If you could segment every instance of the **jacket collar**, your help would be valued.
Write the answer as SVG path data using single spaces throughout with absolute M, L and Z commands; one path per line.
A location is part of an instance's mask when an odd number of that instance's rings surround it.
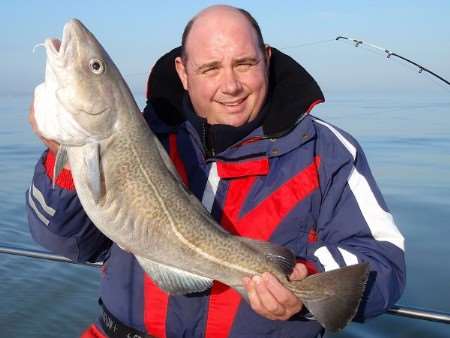
M 269 73 L 269 91 L 267 101 L 267 114 L 262 124 L 263 137 L 275 138 L 285 134 L 292 130 L 300 119 L 311 110 L 314 105 L 325 100 L 320 88 L 308 72 L 293 59 L 273 47 Z M 180 55 L 181 48 L 177 47 L 160 58 L 154 66 L 150 74 L 147 85 L 147 99 L 151 99 L 152 106 L 160 120 L 169 126 L 175 127 L 186 120 L 182 110 L 185 91 L 179 79 L 175 69 L 175 58 Z
M 244 140 L 230 147 L 221 153 L 216 155 L 215 160 L 232 161 L 244 161 L 245 159 L 267 157 L 267 158 L 278 157 L 289 152 L 303 144 L 308 142 L 316 138 L 316 131 L 311 116 L 306 115 L 301 122 L 294 125 L 294 127 L 290 129 L 289 133 L 285 133 L 282 137 L 269 138 L 264 135 L 263 128 L 260 127 L 251 132 Z

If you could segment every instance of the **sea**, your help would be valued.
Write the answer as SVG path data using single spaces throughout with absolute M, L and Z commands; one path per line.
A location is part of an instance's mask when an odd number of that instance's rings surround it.
M 407 288 L 397 304 L 450 313 L 450 101 L 449 90 L 441 94 L 426 96 L 419 94 L 396 94 L 336 95 L 314 109 L 313 114 L 351 133 L 362 144 L 374 174 L 397 224 L 406 240 Z M 99 268 L 49 261 L 0 253 L 0 337 L 43 337 L 48 338 L 77 337 L 98 315 Z M 35 165 L 44 148 L 29 126 L 27 118 L 31 95 L 2 95 L 0 99 L 0 245 L 33 250 L 43 250 L 30 236 L 25 209 L 25 191 L 30 185 Z M 384 314 L 363 323 L 351 323 L 339 334 L 327 334 L 327 337 L 406 338 L 450 338 L 450 325 Z

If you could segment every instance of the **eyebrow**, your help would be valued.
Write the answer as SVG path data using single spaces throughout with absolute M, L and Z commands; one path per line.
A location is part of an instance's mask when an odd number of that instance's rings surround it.
M 196 72 L 202 72 L 204 70 L 212 68 L 220 67 L 221 63 L 222 62 L 217 61 L 213 61 L 200 65 L 196 70 Z
M 239 59 L 238 59 L 233 62 L 233 64 L 251 63 L 255 63 L 255 64 L 260 62 L 262 58 L 258 59 L 255 57 L 244 57 Z
M 218 68 L 222 65 L 220 61 L 213 61 L 203 64 L 196 68 L 195 72 L 201 72 L 207 69 L 214 68 Z M 261 61 L 261 57 L 259 60 L 255 57 L 242 57 L 244 58 L 240 58 L 233 61 L 233 65 L 235 65 L 245 63 L 253 63 L 257 64 Z

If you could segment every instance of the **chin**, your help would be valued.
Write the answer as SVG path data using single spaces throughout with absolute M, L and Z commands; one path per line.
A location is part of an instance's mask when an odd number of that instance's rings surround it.
M 224 121 L 221 123 L 228 125 L 236 127 L 239 127 L 245 124 L 250 121 L 247 119 L 229 119 Z
M 230 114 L 229 111 L 219 123 L 229 125 L 236 127 L 239 127 L 249 122 L 251 119 L 248 113 L 236 113 Z

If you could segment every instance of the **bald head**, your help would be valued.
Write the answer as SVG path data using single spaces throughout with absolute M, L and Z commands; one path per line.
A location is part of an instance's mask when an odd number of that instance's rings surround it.
M 192 31 L 197 32 L 202 29 L 198 28 L 201 26 L 203 31 L 207 30 L 211 33 L 213 33 L 215 28 L 222 27 L 228 27 L 231 25 L 240 25 L 250 30 L 256 39 L 257 47 L 264 53 L 266 47 L 262 35 L 259 25 L 250 13 L 243 9 L 225 5 L 214 5 L 205 9 L 200 12 L 190 20 L 183 31 L 181 47 L 181 55 L 184 61 L 187 59 L 188 44 Z
M 264 103 L 268 89 L 269 62 L 271 53 L 270 47 L 265 47 L 258 27 L 252 24 L 253 20 L 249 14 L 238 9 L 228 6 L 212 6 L 199 13 L 188 25 L 184 35 L 184 56 L 175 58 L 175 67 L 182 84 L 188 94 L 193 107 L 198 116 L 205 118 L 209 124 L 222 124 L 236 126 L 240 126 L 255 119 Z

